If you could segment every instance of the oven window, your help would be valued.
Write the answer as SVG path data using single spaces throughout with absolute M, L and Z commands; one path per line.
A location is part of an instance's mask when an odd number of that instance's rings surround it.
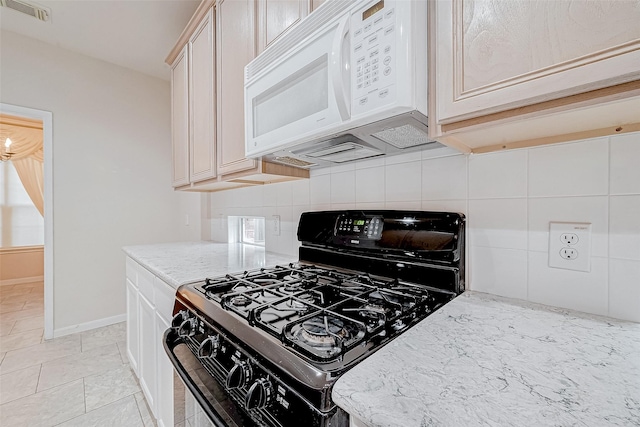
M 253 104 L 254 138 L 274 130 L 278 129 L 328 108 L 328 56 L 326 53 L 303 68 L 253 99 Z

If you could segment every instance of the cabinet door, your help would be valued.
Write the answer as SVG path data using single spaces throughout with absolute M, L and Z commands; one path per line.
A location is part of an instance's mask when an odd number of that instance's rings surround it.
M 157 388 L 158 392 L 157 397 L 157 418 L 159 427 L 170 427 L 174 426 L 174 404 L 173 393 L 174 369 L 163 347 L 163 335 L 170 325 L 158 312 L 156 315 L 156 327 L 157 325 L 156 335 L 158 339 L 156 340 L 157 346 Z
M 319 6 L 325 2 L 325 0 L 311 0 L 311 11 L 315 11 Z
M 189 64 L 190 134 L 190 182 L 196 182 L 216 177 L 215 123 L 215 75 L 214 68 L 215 62 L 214 11 L 212 7 L 192 36 L 188 44 L 190 65 Z
M 171 104 L 172 126 L 172 183 L 174 187 L 177 187 L 189 184 L 189 129 L 188 74 L 187 47 L 185 47 L 174 62 L 171 68 Z
M 581 0 L 540 0 L 518 1 L 488 0 L 448 0 L 436 2 L 436 68 L 438 100 L 437 107 L 438 122 L 443 124 L 585 92 L 634 80 L 640 78 L 640 9 L 637 1 L 602 0 L 589 2 Z
M 219 0 L 217 4 L 216 21 L 217 40 L 218 112 L 218 131 L 217 135 L 218 161 L 218 174 L 222 175 L 254 168 L 258 165 L 254 159 L 245 159 L 244 112 L 244 67 L 254 56 L 255 51 L 254 12 L 254 0 Z
M 156 354 L 157 350 L 155 317 L 155 308 L 143 295 L 139 295 L 140 346 L 139 371 L 140 386 L 154 415 L 157 419 L 157 409 L 156 400 L 157 390 L 156 386 L 157 372 Z
M 127 318 L 127 322 L 126 326 L 127 330 L 127 357 L 134 372 L 139 376 L 139 337 L 138 330 L 139 326 L 138 317 L 138 291 L 132 282 L 127 277 L 126 282 L 126 296 Z
M 294 25 L 303 19 L 309 12 L 309 0 L 259 0 L 257 3 L 258 10 L 257 12 L 258 20 L 256 28 L 258 33 L 258 53 L 262 52 L 267 47 L 276 39 Z

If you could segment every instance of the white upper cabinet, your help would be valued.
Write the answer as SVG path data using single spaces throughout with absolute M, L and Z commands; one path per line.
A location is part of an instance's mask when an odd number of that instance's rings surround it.
M 595 1 L 573 0 L 538 0 L 516 1 L 492 0 L 454 0 L 436 2 L 437 14 L 437 72 L 439 96 L 437 115 L 440 123 L 447 123 L 615 85 L 640 78 L 640 3 L 636 1 L 602 0 Z
M 171 70 L 171 91 L 172 133 L 172 183 L 174 187 L 177 187 L 189 184 L 189 122 L 188 105 L 189 101 L 188 92 L 188 72 L 187 47 L 185 46 L 179 54 L 172 65 Z
M 640 2 L 611 0 L 586 1 L 580 0 L 538 0 L 516 1 L 492 0 L 438 0 L 430 3 L 429 28 L 429 126 L 432 137 L 466 152 L 482 152 L 560 142 L 640 130 L 640 35 Z
M 244 112 L 244 66 L 254 58 L 255 54 L 254 0 L 217 0 L 217 25 L 218 103 L 221 107 L 218 111 L 218 169 L 220 174 L 226 174 L 251 169 L 257 167 L 257 160 L 245 159 Z
M 258 18 L 256 26 L 258 47 L 258 53 L 260 53 L 281 35 L 309 14 L 310 0 L 259 0 L 257 3 L 257 16 Z
M 189 77 L 190 123 L 191 127 L 190 138 L 190 182 L 197 182 L 216 177 L 215 122 L 215 68 L 215 57 L 214 8 L 210 8 L 188 43 L 189 49 Z

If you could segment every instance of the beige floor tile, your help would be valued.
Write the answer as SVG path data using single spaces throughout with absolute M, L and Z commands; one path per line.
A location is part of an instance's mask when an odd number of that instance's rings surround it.
M 117 369 L 108 371 L 100 374 L 89 376 L 84 378 L 85 386 L 85 394 L 86 410 L 91 411 L 100 407 L 108 404 L 140 391 L 137 381 L 129 365 L 124 365 Z
M 117 344 L 121 357 L 122 363 L 125 364 L 131 363 L 130 362 L 127 355 L 127 348 L 126 341 L 119 341 L 121 342 L 117 342 Z
M 14 371 L 34 365 L 37 365 L 63 357 L 69 356 L 73 354 L 81 353 L 80 334 L 75 334 L 48 341 L 29 347 L 8 352 L 0 365 L 0 374 Z
M 41 328 L 13 335 L 14 334 L 7 335 L 0 337 L 0 351 L 4 352 L 8 352 L 23 348 L 32 346 L 41 343 L 43 334 L 43 329 Z
M 31 292 L 33 288 L 18 288 L 14 285 L 12 286 L 0 286 L 0 301 L 3 301 L 4 298 L 17 295 L 27 294 Z
M 44 324 L 44 316 L 43 315 L 22 319 L 15 321 L 15 325 L 11 331 L 11 334 L 21 333 L 27 331 L 43 328 Z
M 0 375 L 0 404 L 2 404 L 34 394 L 37 386 L 41 367 L 39 364 L 34 366 L 17 371 L 2 375 Z
M 57 427 L 143 427 L 144 425 L 137 407 L 135 399 L 131 396 L 127 397 L 112 403 L 61 424 Z
M 85 412 L 83 380 L 76 381 L 20 399 L 0 405 L 0 425 L 8 426 L 50 427 L 77 417 Z
M 28 293 L 23 293 L 25 294 L 20 294 L 8 296 L 3 296 L 0 303 L 2 305 L 20 304 L 24 305 L 30 298 Z
M 81 333 L 82 341 L 82 351 L 85 351 L 108 344 L 126 340 L 126 322 L 122 322 L 120 323 L 84 332 Z
M 151 413 L 150 409 L 144 396 L 142 392 L 134 393 L 135 400 L 139 411 L 143 421 L 144 427 L 156 427 L 156 423 L 155 418 Z
M 30 300 L 26 302 L 22 309 L 25 310 L 40 309 L 43 313 L 44 311 L 44 302 L 38 299 L 39 300 Z
M 101 347 L 88 351 L 57 359 L 53 361 L 43 363 L 40 378 L 38 385 L 38 392 L 78 379 L 116 369 L 122 367 L 123 364 L 116 344 L 109 344 L 109 345 Z
M 28 310 L 23 310 L 5 313 L 0 313 L 0 322 L 8 321 L 12 321 L 38 316 L 42 315 L 43 311 L 40 309 L 30 309 Z
M 0 313 L 7 313 L 22 310 L 24 306 L 26 303 L 26 301 L 21 301 L 19 302 L 4 302 L 0 303 Z
M 16 322 L 15 320 L 6 321 L 4 320 L 0 320 L 0 337 L 2 336 L 9 335 L 14 326 Z

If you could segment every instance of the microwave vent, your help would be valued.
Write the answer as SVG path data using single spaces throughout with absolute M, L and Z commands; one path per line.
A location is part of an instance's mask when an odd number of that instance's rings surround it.
M 403 149 L 434 142 L 436 142 L 429 139 L 427 134 L 423 131 L 412 125 L 407 124 L 397 127 L 383 130 L 371 135 L 400 149 Z
M 338 0 L 327 0 L 317 9 L 311 14 L 304 19 L 305 25 L 298 24 L 268 47 L 265 51 L 247 65 L 245 69 L 247 81 L 251 79 L 265 68 L 282 58 L 285 53 L 301 44 L 301 42 L 327 23 L 339 15 L 344 10 L 353 5 L 352 1 Z
M 301 168 L 307 168 L 316 165 L 316 163 L 308 162 L 303 160 L 288 156 L 280 156 L 282 157 L 277 157 L 273 158 L 273 161 Z
M 50 17 L 50 10 L 43 7 L 35 4 L 31 4 L 27 2 L 18 0 L 0 0 L 0 6 L 5 7 L 30 16 L 42 21 L 48 21 Z
M 340 163 L 362 159 L 377 156 L 383 154 L 382 152 L 372 147 L 367 147 L 351 142 L 346 142 L 335 145 L 312 152 L 306 154 L 306 156 L 316 158 L 327 161 L 336 163 Z

